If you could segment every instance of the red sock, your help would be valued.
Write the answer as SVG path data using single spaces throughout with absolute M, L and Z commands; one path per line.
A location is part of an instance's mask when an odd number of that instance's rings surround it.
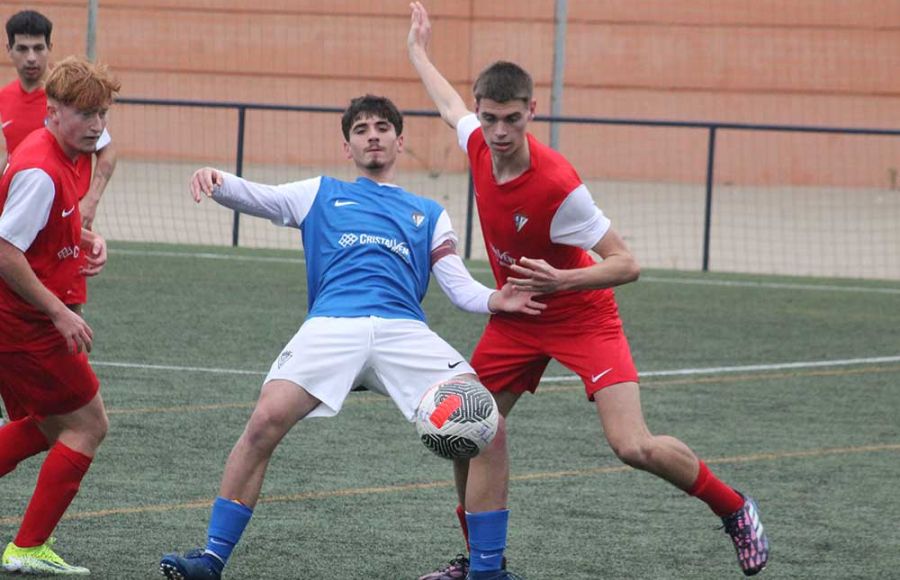
M 721 517 L 727 516 L 742 508 L 744 501 L 743 497 L 716 477 L 708 468 L 704 462 L 699 461 L 699 472 L 696 480 L 688 492 L 689 495 L 696 497 L 707 503 L 714 513 Z
M 19 547 L 34 547 L 45 543 L 79 490 L 80 484 L 91 463 L 92 458 L 75 451 L 58 441 L 51 449 L 40 471 L 34 493 L 25 513 L 21 527 L 14 543 Z
M 0 428 L 0 477 L 12 472 L 21 461 L 38 453 L 45 451 L 49 448 L 48 442 L 42 432 L 38 429 L 37 424 L 31 417 L 26 418 L 11 422 Z
M 459 520 L 461 526 L 461 530 L 465 540 L 466 544 L 466 548 L 467 552 L 470 550 L 469 541 L 468 527 L 464 508 L 462 505 L 458 505 L 456 509 L 456 513 Z

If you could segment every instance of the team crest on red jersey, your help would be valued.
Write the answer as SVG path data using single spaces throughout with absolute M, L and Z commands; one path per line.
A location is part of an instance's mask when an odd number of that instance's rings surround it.
M 516 213 L 513 217 L 514 217 L 515 226 L 517 232 L 520 232 L 528 221 L 528 217 L 523 214 Z
M 425 219 L 425 215 L 420 212 L 413 212 L 412 216 L 412 220 L 416 228 L 421 226 Z

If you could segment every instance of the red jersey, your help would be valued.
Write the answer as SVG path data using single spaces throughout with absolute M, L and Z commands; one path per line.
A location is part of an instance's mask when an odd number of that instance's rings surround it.
M 575 170 L 563 156 L 541 143 L 531 135 L 527 135 L 530 154 L 530 166 L 521 176 L 501 185 L 494 180 L 491 153 L 480 127 L 474 128 L 474 115 L 470 124 L 458 127 L 461 144 L 467 130 L 471 130 L 465 143 L 472 171 L 477 205 L 487 252 L 498 287 L 502 287 L 512 272 L 509 267 L 523 257 L 544 260 L 557 269 L 587 268 L 596 262 L 582 247 L 554 242 L 551 233 L 551 225 L 561 206 L 583 183 Z M 495 316 L 539 323 L 556 322 L 581 318 L 588 312 L 593 312 L 600 318 L 617 317 L 618 313 L 612 289 L 581 291 L 561 291 L 537 299 L 549 306 L 539 317 L 517 314 L 499 314 Z
M 2 120 L 4 137 L 8 156 L 11 156 L 13 152 L 30 133 L 44 127 L 47 114 L 47 97 L 43 88 L 39 88 L 29 93 L 24 92 L 18 79 L 0 89 L 0 120 Z M 78 156 L 78 170 L 79 182 L 77 190 L 79 201 L 89 192 L 92 176 L 92 156 Z M 84 277 L 80 277 L 68 295 L 67 304 L 84 304 L 87 298 L 87 285 Z M 108 134 L 105 130 L 98 144 L 98 150 L 110 142 Z
M 79 277 L 81 229 L 81 218 L 79 208 L 79 170 L 85 167 L 82 157 L 88 159 L 86 167 L 90 172 L 90 155 L 80 155 L 75 163 L 65 155 L 52 133 L 44 128 L 30 134 L 12 155 L 0 181 L 0 237 L 21 250 L 38 279 L 65 304 L 73 303 L 69 296 Z M 28 303 L 0 279 L 0 352 L 21 351 L 40 351 L 66 343 L 48 317 Z
M 7 154 L 12 153 L 25 138 L 32 132 L 43 127 L 47 112 L 47 95 L 42 87 L 28 93 L 23 90 L 20 81 L 17 79 L 0 89 L 0 121 L 6 145 Z

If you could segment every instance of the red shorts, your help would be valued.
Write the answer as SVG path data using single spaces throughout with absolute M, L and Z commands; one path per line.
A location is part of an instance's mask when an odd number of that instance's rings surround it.
M 72 355 L 63 347 L 43 352 L 0 352 L 0 393 L 11 419 L 16 420 L 28 415 L 39 418 L 70 413 L 84 406 L 95 397 L 99 389 L 99 381 L 90 366 L 86 353 Z
M 598 322 L 582 322 L 562 324 L 549 324 L 513 322 L 494 316 L 487 326 L 472 356 L 471 364 L 478 374 L 480 381 L 492 392 L 506 390 L 518 393 L 535 391 L 549 361 L 555 359 L 582 378 L 588 399 L 593 400 L 594 393 L 605 387 L 625 382 L 638 382 L 638 375 L 618 316 Z

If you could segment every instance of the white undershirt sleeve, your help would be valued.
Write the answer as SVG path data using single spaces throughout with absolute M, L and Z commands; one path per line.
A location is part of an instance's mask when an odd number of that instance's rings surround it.
M 0 214 L 0 236 L 24 253 L 29 249 L 37 236 L 47 223 L 56 193 L 53 180 L 44 170 L 37 168 L 21 170 L 14 175 L 10 183 L 7 198 Z
M 444 210 L 439 217 L 433 234 L 431 248 L 432 251 L 440 246 L 448 240 L 452 242 L 454 246 L 458 246 L 458 237 L 452 226 L 448 213 Z
M 454 252 L 459 240 L 445 209 L 439 217 L 432 238 L 431 251 L 435 250 L 449 241 L 453 248 L 452 253 L 445 255 L 432 265 L 432 271 L 439 285 L 454 305 L 465 311 L 479 313 L 490 313 L 488 306 L 488 300 L 494 291 L 475 280 L 465 266 L 459 255 Z
M 490 297 L 495 291 L 474 279 L 458 254 L 451 254 L 442 258 L 432 266 L 432 271 L 441 288 L 455 306 L 468 312 L 488 314 L 490 310 L 488 304 Z
M 589 191 L 585 185 L 581 184 L 569 194 L 557 210 L 551 222 L 550 232 L 551 242 L 578 247 L 587 250 L 592 249 L 603 237 L 611 226 L 611 222 L 595 204 Z
M 473 132 L 481 127 L 476 114 L 472 113 L 461 118 L 457 123 L 456 131 L 457 131 L 458 144 L 464 152 L 467 152 L 467 145 L 470 137 Z
M 321 181 L 320 177 L 279 185 L 266 185 L 249 181 L 226 172 L 220 171 L 223 176 L 223 184 L 213 190 L 213 199 L 224 206 L 251 215 L 267 219 L 276 225 L 299 228 L 309 211 L 318 192 Z
M 111 136 L 107 130 L 108 129 L 104 129 L 96 144 L 95 151 L 99 152 L 102 149 L 111 143 Z

